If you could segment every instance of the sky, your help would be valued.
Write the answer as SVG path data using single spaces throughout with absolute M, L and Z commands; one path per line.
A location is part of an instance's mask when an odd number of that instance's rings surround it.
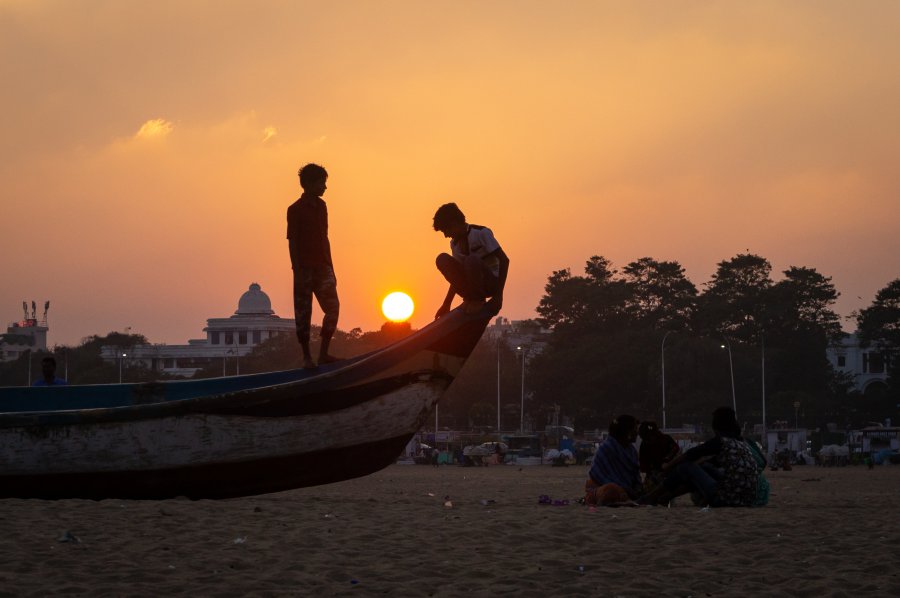
M 900 276 L 900 2 L 741 2 L 465 1 L 83 1 L 0 0 L 0 238 L 0 319 L 4 324 L 22 319 L 21 301 L 51 301 L 49 344 L 75 344 L 88 335 L 130 330 L 158 343 L 179 344 L 202 336 L 207 318 L 230 316 L 251 283 L 258 282 L 281 317 L 292 317 L 292 274 L 285 236 L 285 210 L 300 194 L 296 170 L 309 161 L 327 167 L 330 234 L 341 303 L 340 329 L 376 330 L 385 321 L 380 302 L 389 291 L 404 290 L 415 300 L 414 327 L 430 322 L 446 291 L 433 260 L 448 244 L 430 225 L 436 207 L 455 200 L 471 222 L 490 227 L 512 262 L 501 315 L 511 319 L 532 318 L 551 272 L 566 268 L 579 275 L 590 255 L 603 255 L 619 269 L 642 257 L 678 261 L 701 290 L 721 262 L 747 251 L 769 259 L 776 282 L 790 266 L 811 266 L 830 278 L 841 295 L 834 309 L 844 317 L 871 304 L 876 292 Z

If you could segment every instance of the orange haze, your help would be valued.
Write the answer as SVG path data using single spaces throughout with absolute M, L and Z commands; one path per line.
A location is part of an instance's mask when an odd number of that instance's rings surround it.
M 74 343 L 86 335 L 130 328 L 157 342 L 181 343 L 201 335 L 206 318 L 230 315 L 250 282 L 259 282 L 279 315 L 292 318 L 291 277 L 285 234 L 285 208 L 298 195 L 296 168 L 311 160 L 329 169 L 330 230 L 342 304 L 340 328 L 376 329 L 384 322 L 379 303 L 387 292 L 402 288 L 417 302 L 413 326 L 426 324 L 446 291 L 432 263 L 447 241 L 430 226 L 437 205 L 456 200 L 473 222 L 490 226 L 512 261 L 503 315 L 512 319 L 532 318 L 549 273 L 567 266 L 578 272 L 591 254 L 605 255 L 619 267 L 644 256 L 680 261 L 698 287 L 708 280 L 718 262 L 748 250 L 771 260 L 776 280 L 789 265 L 816 267 L 843 292 L 837 310 L 844 315 L 870 303 L 876 291 L 900 275 L 900 62 L 900 2 L 565 2 L 502 0 L 491 2 L 217 2 L 87 2 L 4 0 L 0 2 L 0 192 L 3 196 L 0 319 L 19 320 L 21 300 L 50 300 L 50 343 Z

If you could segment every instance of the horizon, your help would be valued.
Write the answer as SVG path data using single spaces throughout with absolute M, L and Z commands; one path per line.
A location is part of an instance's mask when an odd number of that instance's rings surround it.
M 415 303 L 414 328 L 429 323 L 447 289 L 433 262 L 448 242 L 430 226 L 436 207 L 455 200 L 471 222 L 490 227 L 512 262 L 501 316 L 514 320 L 532 319 L 549 275 L 566 267 L 579 275 L 591 255 L 603 255 L 618 269 L 643 257 L 679 262 L 700 291 L 721 261 L 749 252 L 770 260 L 774 282 L 789 266 L 810 267 L 830 278 L 840 296 L 833 308 L 848 331 L 851 313 L 872 304 L 876 292 L 900 276 L 900 173 L 895 166 L 900 128 L 899 3 L 849 5 L 834 0 L 795 5 L 776 2 L 669 5 L 578 1 L 552 8 L 540 2 L 434 5 L 398 0 L 376 5 L 261 2 L 224 5 L 202 0 L 173 4 L 92 3 L 91 9 L 61 1 L 0 1 L 0 67 L 8 91 L 1 97 L 0 178 L 4 192 L 1 316 L 7 324 L 19 320 L 21 301 L 50 301 L 48 344 L 76 346 L 85 336 L 132 329 L 156 343 L 183 344 L 201 334 L 207 318 L 229 317 L 251 281 L 261 284 L 278 316 L 292 318 L 292 279 L 285 235 L 285 210 L 300 193 L 296 172 L 306 162 L 322 163 L 330 174 L 325 198 L 341 305 L 340 330 L 377 330 L 384 321 L 380 302 L 390 291 L 406 291 Z

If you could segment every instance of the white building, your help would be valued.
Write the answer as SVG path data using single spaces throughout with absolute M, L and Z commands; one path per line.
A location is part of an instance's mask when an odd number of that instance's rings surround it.
M 102 359 L 109 361 L 125 360 L 128 365 L 140 364 L 144 367 L 176 376 L 191 376 L 198 370 L 213 363 L 220 362 L 224 368 L 231 361 L 230 371 L 239 371 L 240 357 L 249 354 L 256 346 L 275 335 L 287 333 L 293 334 L 295 330 L 294 319 L 277 317 L 272 309 L 270 299 L 257 283 L 252 283 L 239 299 L 237 309 L 231 317 L 209 318 L 205 327 L 206 339 L 190 339 L 186 345 L 146 344 L 124 349 L 112 346 L 104 346 L 101 351 Z
M 855 382 L 855 388 L 863 393 L 873 390 L 879 386 L 885 387 L 888 375 L 886 364 L 882 355 L 873 347 L 862 347 L 856 333 L 845 336 L 839 345 L 827 349 L 826 354 L 829 361 L 836 371 L 852 375 Z
M 23 302 L 24 314 L 25 316 L 23 320 L 9 324 L 6 334 L 0 335 L 0 361 L 12 361 L 17 359 L 26 352 L 32 352 L 47 351 L 47 335 L 49 328 L 47 322 L 47 313 L 49 306 L 49 301 L 45 303 L 45 307 L 42 319 L 39 321 L 36 316 L 36 303 L 32 300 L 32 310 L 29 316 L 27 303 Z

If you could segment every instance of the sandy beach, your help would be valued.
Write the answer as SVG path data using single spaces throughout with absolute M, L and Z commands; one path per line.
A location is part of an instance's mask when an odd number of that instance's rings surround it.
M 900 596 L 900 568 L 893 559 L 900 542 L 900 467 L 797 468 L 788 472 L 766 472 L 772 485 L 771 504 L 763 509 L 700 510 L 683 498 L 672 508 L 588 508 L 577 504 L 587 470 L 583 467 L 503 466 L 476 468 L 395 465 L 371 476 L 346 482 L 276 494 L 223 501 L 81 501 L 0 500 L 0 595 L 306 595 L 487 596 Z M 570 501 L 568 505 L 540 505 L 539 495 Z

